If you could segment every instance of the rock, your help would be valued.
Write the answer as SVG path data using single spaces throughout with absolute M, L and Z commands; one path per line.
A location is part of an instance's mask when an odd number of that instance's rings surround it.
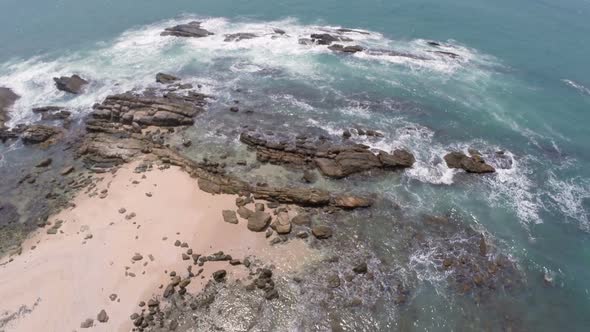
M 392 156 L 383 152 L 382 159 L 370 151 L 368 146 L 356 144 L 346 141 L 336 143 L 323 139 L 308 142 L 307 137 L 303 140 L 298 139 L 269 137 L 265 134 L 249 131 L 240 134 L 240 141 L 256 149 L 256 156 L 259 161 L 292 166 L 302 168 L 317 167 L 323 175 L 335 178 L 343 178 L 347 176 L 377 168 L 382 169 L 397 169 L 411 167 L 415 161 L 412 154 L 404 150 L 397 150 Z
M 320 45 L 329 45 L 333 42 L 338 41 L 344 41 L 348 42 L 353 40 L 349 38 L 342 36 L 332 35 L 327 33 L 323 33 L 321 34 L 311 34 L 310 37 L 313 42 Z
M 273 288 L 265 292 L 265 296 L 264 294 L 265 299 L 270 301 L 271 300 L 276 299 L 280 296 L 279 295 L 277 290 Z
M 310 214 L 302 213 L 292 218 L 291 223 L 296 225 L 303 226 L 310 226 L 312 221 Z
M 36 167 L 40 168 L 44 167 L 48 167 L 52 163 L 52 159 L 50 158 L 46 158 L 37 164 Z
M 358 274 L 363 274 L 367 273 L 368 270 L 366 262 L 362 262 L 353 268 L 353 272 L 357 273 Z
M 302 178 L 305 183 L 313 183 L 317 181 L 317 176 L 315 172 L 310 170 L 305 170 Z
M 94 323 L 94 320 L 89 318 L 87 319 L 81 323 L 80 327 L 85 329 L 88 328 L 92 327 Z
M 444 160 L 449 168 L 455 168 L 462 169 L 469 173 L 492 173 L 496 171 L 491 165 L 487 164 L 484 160 L 479 154 L 475 154 L 470 157 L 461 152 L 452 152 L 444 156 Z
M 312 227 L 312 234 L 318 239 L 327 239 L 331 237 L 332 237 L 332 230 L 330 227 L 323 225 L 320 225 Z
M 40 107 L 34 108 L 31 110 L 35 113 L 45 113 L 56 112 L 64 109 L 64 107 L 56 106 L 43 106 L 45 107 Z
M 21 97 L 14 93 L 10 88 L 0 87 L 0 131 L 4 128 L 6 120 L 8 122 L 8 113 L 7 115 L 8 108 L 12 106 L 16 100 L 17 100 Z
M 97 320 L 102 323 L 104 323 L 108 322 L 109 318 L 109 317 L 104 309 L 100 311 L 97 316 Z
M 238 208 L 237 213 L 239 216 L 245 219 L 247 219 L 255 213 L 251 210 L 243 206 L 242 206 Z
M 213 273 L 213 279 L 217 282 L 224 282 L 227 274 L 227 271 L 225 270 L 219 270 Z
M 351 132 L 347 129 L 343 131 L 342 137 L 345 139 L 347 139 L 351 137 L 352 136 Z
M 358 45 L 350 46 L 345 46 L 338 44 L 334 44 L 328 47 L 328 48 L 333 51 L 338 52 L 349 53 L 353 53 L 360 52 L 364 50 L 364 48 Z
M 280 35 L 284 35 L 286 32 L 284 30 L 276 28 L 275 29 L 274 27 L 273 32 Z
M 406 150 L 402 149 L 398 149 L 393 152 L 393 154 L 389 154 L 383 151 L 379 153 L 378 157 L 382 164 L 387 168 L 407 168 L 412 167 L 415 162 L 415 157 L 411 153 Z
M 180 80 L 179 78 L 172 75 L 167 74 L 163 73 L 157 73 L 156 76 L 156 82 L 158 83 L 165 84 L 169 84 Z
M 336 288 L 340 286 L 341 282 L 339 276 L 336 274 L 334 274 L 327 277 L 327 286 L 330 288 Z
M 137 253 L 132 257 L 133 262 L 134 261 L 139 261 L 143 259 L 143 256 L 141 254 Z
M 274 228 L 276 232 L 280 235 L 287 234 L 291 232 L 291 228 L 292 228 L 288 213 L 286 212 L 282 212 L 277 215 L 277 218 L 274 224 Z
M 50 113 L 43 113 L 41 119 L 44 120 L 48 121 L 53 120 L 64 120 L 68 119 L 71 115 L 71 112 L 67 111 L 58 111 L 60 112 Z
M 257 232 L 261 232 L 265 230 L 268 226 L 271 220 L 271 215 L 265 212 L 261 211 L 256 211 L 249 217 L 248 218 L 248 223 L 247 228 L 251 231 Z
M 169 297 L 173 294 L 174 294 L 175 289 L 173 288 L 176 287 L 172 284 L 168 284 L 164 291 L 163 296 L 164 298 L 168 298 Z
M 265 207 L 263 203 L 255 203 L 255 211 L 264 211 L 265 209 Z
M 234 106 L 235 107 L 230 107 L 230 112 L 234 112 L 235 113 L 239 112 L 239 108 Z
M 224 210 L 223 212 L 222 210 L 222 214 L 224 221 L 233 224 L 238 224 L 238 219 L 235 211 L 228 210 Z
M 58 78 L 54 78 L 54 81 L 58 90 L 68 92 L 74 94 L 80 94 L 84 88 L 89 82 L 83 79 L 77 75 L 73 75 L 69 77 L 63 76 Z
M 337 207 L 345 209 L 349 209 L 364 208 L 372 206 L 373 202 L 371 199 L 358 196 L 340 195 L 333 198 L 333 205 Z
M 256 34 L 250 33 L 236 33 L 234 34 L 229 34 L 225 35 L 225 37 L 224 41 L 227 42 L 238 42 L 242 40 L 248 39 L 252 39 L 258 37 Z
M 65 176 L 69 174 L 75 170 L 74 166 L 67 166 L 65 167 L 61 170 L 60 175 Z
M 27 127 L 21 135 L 22 139 L 25 144 L 37 144 L 46 142 L 50 143 L 54 140 L 57 135 L 61 133 L 60 129 L 56 127 L 41 125 L 32 125 Z
M 201 22 L 193 21 L 186 24 L 181 24 L 170 28 L 166 28 L 164 32 L 161 33 L 161 36 L 167 36 L 186 37 L 201 38 L 206 37 L 214 34 L 202 28 L 201 27 Z

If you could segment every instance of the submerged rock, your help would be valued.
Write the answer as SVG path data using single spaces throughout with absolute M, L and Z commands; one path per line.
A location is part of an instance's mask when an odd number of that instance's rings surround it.
M 75 74 L 69 77 L 63 76 L 58 78 L 54 78 L 54 81 L 57 88 L 59 90 L 74 94 L 80 94 L 83 90 L 84 86 L 86 86 L 89 82 L 85 80 L 78 75 Z
M 462 169 L 469 173 L 492 173 L 496 171 L 491 165 L 487 164 L 481 156 L 477 153 L 472 154 L 470 157 L 461 152 L 452 152 L 444 156 L 444 160 L 449 168 L 453 168 Z
M 334 44 L 328 47 L 328 48 L 333 51 L 337 52 L 350 53 L 354 53 L 363 51 L 365 49 L 361 46 L 357 45 L 348 46 L 344 46 L 340 44 Z
M 225 37 L 224 41 L 227 42 L 238 42 L 242 40 L 248 39 L 252 39 L 258 37 L 256 34 L 252 33 L 235 33 L 233 34 L 229 34 L 225 35 Z
M 310 39 L 315 43 L 321 45 L 329 45 L 333 43 L 334 42 L 339 41 L 348 42 L 353 41 L 352 39 L 344 36 L 340 36 L 326 33 L 321 33 L 323 34 L 312 34 L 310 35 Z
M 312 234 L 318 239 L 326 239 L 331 238 L 333 233 L 331 228 L 327 226 L 323 225 L 319 225 L 312 227 Z
M 169 84 L 174 82 L 180 80 L 179 78 L 172 75 L 167 74 L 163 73 L 157 73 L 156 76 L 156 82 L 163 84 Z
M 161 36 L 191 37 L 198 38 L 206 37 L 214 34 L 202 28 L 201 27 L 201 22 L 193 21 L 186 24 L 181 24 L 170 28 L 166 28 L 164 32 L 161 33 Z

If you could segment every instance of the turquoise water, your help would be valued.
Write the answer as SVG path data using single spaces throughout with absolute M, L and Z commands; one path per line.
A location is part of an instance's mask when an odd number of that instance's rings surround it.
M 295 132 L 314 126 L 336 135 L 342 129 L 358 125 L 386 132 L 384 139 L 354 138 L 360 142 L 387 150 L 404 145 L 417 155 L 417 166 L 403 174 L 362 181 L 362 185 L 368 192 L 379 192 L 400 204 L 410 220 L 424 213 L 444 215 L 453 212 L 465 224 L 487 233 L 517 264 L 526 282 L 517 293 L 497 294 L 488 304 L 475 306 L 471 298 L 448 291 L 442 272 L 429 269 L 429 253 L 405 252 L 406 268 L 411 269 L 418 284 L 407 310 L 398 315 L 382 307 L 374 315 L 373 329 L 455 330 L 508 329 L 500 320 L 514 314 L 517 328 L 534 331 L 585 330 L 590 324 L 590 149 L 586 146 L 590 139 L 590 84 L 589 1 L 482 1 L 478 0 L 414 1 L 165 1 L 60 1 L 3 1 L 0 8 L 0 85 L 11 87 L 22 96 L 12 111 L 12 124 L 37 120 L 29 108 L 51 104 L 66 104 L 85 114 L 93 103 L 112 93 L 152 86 L 155 72 L 164 71 L 192 78 L 218 97 L 220 109 L 235 98 L 265 116 L 251 119 L 254 124 Z M 429 54 L 428 39 L 448 43 L 447 49 L 460 55 L 458 61 L 442 57 L 429 61 L 358 54 L 346 58 L 322 49 L 297 45 L 297 39 L 322 27 L 341 27 L 364 29 L 372 34 L 353 36 L 363 46 Z M 449 170 L 440 160 L 446 151 L 474 147 L 488 155 L 503 149 L 513 163 L 493 176 L 474 177 Z M 393 217 L 387 209 L 378 212 L 371 226 L 356 226 L 363 241 L 380 257 L 401 257 L 394 235 L 400 230 L 390 224 Z M 241 120 L 220 117 L 213 111 L 194 134 L 210 144 L 230 144 L 239 149 L 235 134 Z M 159 32 L 165 27 L 197 18 L 217 36 L 206 40 L 160 39 Z M 51 77 L 77 72 L 93 79 L 87 94 L 73 99 L 54 90 Z M 281 39 L 260 38 L 232 44 L 223 43 L 223 33 L 248 32 L 266 33 L 275 26 L 285 30 L 289 36 Z M 2 147 L 4 167 L 19 152 L 18 146 Z M 352 180 L 324 185 L 355 189 L 357 184 Z M 543 276 L 554 278 L 551 286 L 544 285 Z M 207 135 L 218 130 L 221 135 Z

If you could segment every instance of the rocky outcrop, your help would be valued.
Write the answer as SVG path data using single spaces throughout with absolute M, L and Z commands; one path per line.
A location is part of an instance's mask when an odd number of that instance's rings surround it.
M 207 96 L 196 92 L 190 92 L 186 95 L 182 95 L 174 93 L 168 93 L 161 97 L 140 94 L 126 93 L 107 97 L 103 103 L 94 106 L 94 110 L 91 115 L 91 120 L 87 122 L 87 127 L 89 131 L 116 131 L 121 125 L 152 126 L 170 127 L 190 125 L 194 123 L 193 117 L 204 111 L 203 107 L 206 103 Z
M 487 164 L 480 154 L 476 152 L 472 152 L 469 156 L 461 152 L 452 152 L 444 156 L 444 160 L 449 168 L 462 169 L 469 173 L 492 173 L 496 171 L 491 165 Z
M 7 111 L 9 107 L 13 105 L 16 100 L 20 98 L 20 97 L 10 89 L 4 87 L 0 87 L 0 131 L 4 128 L 6 120 L 8 122 L 8 116 Z
M 89 82 L 77 75 L 73 75 L 69 77 L 63 76 L 58 78 L 54 78 L 55 84 L 58 90 L 63 91 L 74 94 L 78 94 L 82 93 L 83 89 Z
M 364 50 L 364 48 L 358 45 L 348 46 L 344 46 L 340 44 L 334 44 L 328 47 L 328 48 L 333 51 L 338 52 L 349 53 L 353 53 L 360 52 Z
M 50 126 L 40 125 L 31 125 L 26 128 L 21 135 L 21 137 L 24 143 L 27 144 L 53 143 L 59 136 L 62 132 L 59 128 Z
M 224 41 L 227 42 L 238 42 L 242 40 L 251 39 L 258 37 L 256 34 L 252 33 L 236 33 L 232 34 L 229 34 L 225 35 L 225 37 Z
M 186 24 L 181 24 L 170 28 L 166 28 L 164 32 L 161 33 L 161 36 L 166 36 L 187 37 L 200 38 L 209 36 L 214 34 L 202 28 L 201 27 L 201 22 L 193 21 Z
M 157 73 L 156 76 L 156 82 L 163 84 L 169 84 L 180 80 L 179 78 L 172 75 L 167 74 L 163 73 Z
M 342 178 L 357 173 L 373 169 L 399 169 L 411 167 L 415 161 L 414 156 L 406 150 L 396 150 L 391 154 L 380 150 L 377 156 L 366 146 L 358 144 L 336 144 L 326 140 L 313 141 L 306 137 L 301 136 L 294 141 L 274 137 L 270 138 L 255 132 L 243 132 L 240 137 L 240 141 L 255 149 L 258 161 L 296 166 L 317 167 L 323 175 L 335 178 Z
M 315 44 L 322 45 L 329 45 L 333 43 L 334 42 L 349 42 L 353 41 L 352 39 L 347 37 L 333 34 L 326 33 L 322 33 L 320 34 L 312 34 L 311 33 L 310 38 Z

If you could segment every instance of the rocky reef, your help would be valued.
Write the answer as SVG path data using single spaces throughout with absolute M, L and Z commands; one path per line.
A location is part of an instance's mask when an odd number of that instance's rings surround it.
M 398 149 L 390 153 L 384 151 L 372 152 L 368 146 L 351 143 L 336 143 L 326 139 L 320 139 L 299 135 L 295 139 L 280 137 L 271 133 L 261 133 L 253 131 L 248 131 L 240 134 L 240 141 L 253 148 L 259 161 L 292 166 L 319 169 L 323 175 L 333 178 L 343 178 L 353 174 L 375 169 L 402 169 L 412 167 L 415 161 L 414 155 L 404 149 Z

